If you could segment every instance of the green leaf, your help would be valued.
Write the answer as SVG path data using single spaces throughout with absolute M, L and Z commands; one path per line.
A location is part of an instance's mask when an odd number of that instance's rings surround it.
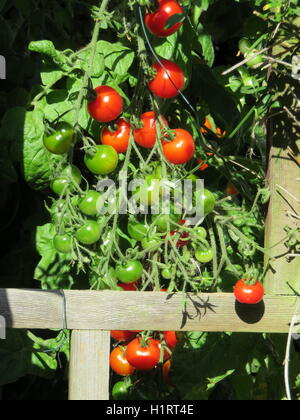
M 8 329 L 6 339 L 0 341 L 0 386 L 14 382 L 23 376 L 30 374 L 46 378 L 51 378 L 57 368 L 56 354 L 43 353 L 44 348 L 43 344 L 43 340 L 40 340 L 40 345 L 38 345 L 32 341 L 33 334 L 25 331 Z
M 266 349 L 262 335 L 248 334 L 220 334 L 214 333 L 208 334 L 194 333 L 188 336 L 188 340 L 175 348 L 172 359 L 173 373 L 172 380 L 178 389 L 183 399 L 207 399 L 215 386 L 229 376 L 234 374 L 247 375 L 246 367 L 247 363 L 252 363 L 254 357 L 260 360 L 260 362 L 263 366 Z M 198 398 L 196 393 L 199 392 Z M 242 353 L 239 349 L 243 349 Z
M 211 68 L 213 64 L 215 59 L 215 54 L 213 42 L 211 35 L 204 33 L 200 35 L 199 34 L 198 40 L 202 48 L 202 53 L 205 60 L 208 64 Z
M 31 112 L 27 112 L 24 125 L 23 143 L 23 171 L 25 179 L 31 187 L 37 190 L 41 190 L 47 188 L 49 184 L 49 180 L 51 177 L 52 167 L 55 160 L 60 160 L 61 156 L 55 156 L 48 152 L 43 145 L 44 127 L 44 120 L 43 122 L 44 115 L 41 109 L 37 109 Z
M 106 41 L 99 41 L 97 44 L 97 51 L 100 56 L 104 56 L 105 67 L 112 71 L 116 74 L 121 76 L 128 73 L 128 71 L 132 64 L 135 56 L 134 52 L 130 49 L 119 42 L 117 43 L 110 43 Z
M 53 239 L 56 234 L 55 226 L 51 224 L 46 224 L 37 228 L 36 241 L 37 250 L 42 258 L 35 270 L 34 278 L 42 283 L 42 288 L 55 290 L 63 288 L 68 289 L 72 287 L 73 283 L 73 279 L 71 274 L 71 259 L 68 255 L 57 253 L 53 244 Z
M 57 69 L 57 67 L 53 65 L 53 64 L 46 61 L 44 61 L 42 66 L 41 75 L 42 82 L 44 86 L 53 85 L 63 77 L 65 73 L 62 71 Z
M 197 76 L 193 78 L 193 87 L 195 92 L 198 92 L 199 96 L 207 103 L 213 116 L 217 118 L 217 121 L 229 130 L 235 126 L 239 120 L 240 116 L 234 96 L 229 93 L 221 84 L 219 84 L 211 69 L 204 63 L 198 60 L 197 65 Z
M 168 29 L 175 25 L 184 21 L 185 19 L 185 14 L 183 13 L 177 13 L 168 18 L 168 19 L 165 25 L 164 29 Z
M 58 56 L 58 52 L 55 47 L 52 41 L 44 40 L 40 40 L 42 41 L 32 41 L 29 45 L 29 47 L 28 47 L 30 51 L 35 52 L 46 55 L 52 58 L 56 58 Z
M 104 72 L 105 68 L 105 58 L 104 54 L 98 51 L 97 50 L 93 61 L 93 67 L 91 73 L 91 77 L 96 78 L 98 78 L 102 76 Z M 79 55 L 78 53 L 78 61 L 79 59 L 78 67 L 84 71 L 87 71 L 88 69 L 89 62 L 90 58 L 90 49 L 82 51 Z

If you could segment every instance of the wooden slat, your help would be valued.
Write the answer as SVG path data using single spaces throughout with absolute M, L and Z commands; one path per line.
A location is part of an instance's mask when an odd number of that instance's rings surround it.
M 277 74 L 272 71 L 270 79 L 270 92 L 274 92 L 274 104 L 279 97 L 280 103 L 278 107 L 272 106 L 270 113 L 272 117 L 268 119 L 269 123 L 268 132 L 269 147 L 267 180 L 270 188 L 271 196 L 267 214 L 265 235 L 266 237 L 265 246 L 271 249 L 266 257 L 267 272 L 264 281 L 265 290 L 271 294 L 293 294 L 293 290 L 288 286 L 290 285 L 296 290 L 300 291 L 300 258 L 297 257 L 288 261 L 286 255 L 290 252 L 282 239 L 286 236 L 285 227 L 289 225 L 291 229 L 295 229 L 299 226 L 300 204 L 300 181 L 296 179 L 300 179 L 300 132 L 297 118 L 300 114 L 299 93 L 299 81 L 292 78 L 290 72 Z M 290 44 L 285 38 L 283 45 L 279 44 L 274 40 L 275 47 L 272 54 L 287 62 L 291 62 L 293 52 L 293 39 Z M 278 30 L 278 38 L 283 36 Z M 278 65 L 274 64 L 275 70 Z
M 109 400 L 109 380 L 110 366 L 109 362 L 110 350 L 110 333 L 106 331 L 90 331 L 92 330 L 82 331 L 75 330 L 72 332 L 71 345 L 71 351 L 69 377 L 69 400 L 74 401 L 78 401 Z
M 76 330 L 181 330 L 183 320 L 182 307 L 183 295 L 179 294 L 170 296 L 165 293 L 157 292 L 65 291 L 67 319 L 67 328 Z M 232 294 L 201 294 L 191 298 L 200 305 L 198 315 L 190 300 L 187 309 L 191 319 L 187 319 L 182 330 L 199 331 L 273 332 L 278 333 L 284 333 L 288 332 L 290 321 L 294 313 L 298 298 L 291 296 L 266 296 L 263 302 L 256 306 L 246 306 L 237 304 Z M 0 315 L 4 316 L 8 327 L 19 328 L 40 329 L 63 328 L 63 304 L 62 295 L 58 292 L 24 290 L 14 289 L 0 289 Z

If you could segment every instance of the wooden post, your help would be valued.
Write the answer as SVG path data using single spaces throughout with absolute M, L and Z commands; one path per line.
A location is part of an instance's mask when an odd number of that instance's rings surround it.
M 274 103 L 277 99 L 279 106 L 271 109 L 271 114 L 275 116 L 270 117 L 268 131 L 269 149 L 268 173 L 267 178 L 271 193 L 271 197 L 266 222 L 266 248 L 271 247 L 281 241 L 286 236 L 285 227 L 289 226 L 294 230 L 300 223 L 300 179 L 300 144 L 299 117 L 300 113 L 299 98 L 299 81 L 292 78 L 291 69 L 286 70 L 286 74 L 282 72 L 276 72 L 275 65 L 270 78 L 270 87 L 274 93 Z M 290 252 L 283 241 L 277 246 L 271 249 L 270 254 L 265 258 L 268 269 L 265 281 L 266 292 L 270 294 L 294 294 L 288 283 L 296 290 L 300 292 L 300 257 L 290 258 L 286 255 Z M 273 55 L 291 63 L 289 43 L 284 42 L 274 48 Z
M 109 376 L 110 370 L 109 366 L 110 344 L 110 333 L 106 331 L 89 330 L 85 331 L 74 330 L 72 333 L 71 344 L 70 370 L 69 385 L 69 400 L 74 401 L 109 400 Z

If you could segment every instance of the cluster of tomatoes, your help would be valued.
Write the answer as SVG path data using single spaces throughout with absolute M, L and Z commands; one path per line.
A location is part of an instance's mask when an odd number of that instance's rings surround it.
M 158 338 L 144 336 L 140 331 L 111 331 L 112 338 L 117 342 L 110 356 L 110 365 L 113 372 L 120 376 L 124 377 L 123 381 L 119 381 L 114 384 L 112 391 L 112 395 L 114 399 L 124 399 L 128 396 L 129 390 L 134 381 L 134 374 L 139 371 L 150 371 L 161 366 L 162 368 L 162 375 L 165 381 L 168 385 L 173 386 L 172 382 L 170 378 L 171 360 L 172 352 L 182 338 L 182 334 L 174 331 L 167 331 L 157 334 Z

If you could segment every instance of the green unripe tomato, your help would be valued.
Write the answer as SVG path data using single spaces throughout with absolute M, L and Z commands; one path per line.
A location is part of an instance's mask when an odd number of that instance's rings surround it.
M 191 174 L 189 175 L 184 179 L 190 180 L 194 182 L 195 182 L 201 178 L 197 177 L 195 174 Z
M 176 214 L 172 213 L 172 208 L 170 214 L 153 215 L 152 220 L 157 228 L 159 232 L 167 232 L 168 230 L 168 222 L 170 227 L 172 231 L 177 223 L 178 224 L 181 219 L 181 215 Z
M 128 390 L 129 388 L 127 384 L 123 381 L 119 381 L 113 386 L 112 393 L 113 400 L 126 400 L 128 397 Z
M 88 216 L 95 216 L 98 214 L 97 205 L 98 201 L 101 197 L 101 194 L 98 192 L 90 189 L 82 199 L 79 204 L 79 208 L 82 213 Z
M 121 265 L 117 266 L 116 271 L 116 275 L 117 279 L 123 283 L 133 283 L 137 281 L 142 277 L 143 273 L 143 266 L 140 261 L 134 260 L 127 262 L 125 265 Z
M 214 252 L 210 247 L 209 249 L 203 250 L 201 249 L 196 251 L 195 254 L 196 259 L 201 263 L 208 263 L 212 261 L 214 256 Z
M 239 49 L 244 56 L 247 52 L 248 52 L 251 47 L 251 42 L 246 38 L 242 38 L 239 42 Z
M 92 245 L 99 241 L 99 240 L 101 236 L 101 228 L 99 224 L 95 221 L 88 221 L 88 222 L 78 229 L 76 233 L 76 239 L 81 243 L 85 245 Z
M 111 146 L 107 145 L 97 145 L 96 148 L 96 154 L 92 156 L 88 154 L 85 155 L 84 161 L 87 167 L 93 174 L 98 175 L 106 175 L 112 173 L 116 168 L 118 164 L 118 154 L 115 149 Z
M 170 280 L 174 277 L 175 273 L 175 270 L 174 269 L 166 268 L 162 270 L 161 273 L 162 278 L 166 280 Z
M 162 243 L 161 239 L 157 237 L 153 237 L 151 238 L 145 237 L 142 241 L 141 243 L 144 250 L 148 250 L 148 252 L 154 252 L 159 250 L 162 245 Z
M 253 68 L 255 69 L 262 65 L 264 61 L 264 58 L 260 55 L 259 55 L 255 57 L 254 58 L 247 61 L 246 64 L 249 68 Z M 246 58 L 250 57 L 255 54 L 252 52 L 245 56 L 245 58 Z
M 55 248 L 58 252 L 67 254 L 72 252 L 73 248 L 73 243 L 72 238 L 71 236 L 67 234 L 62 234 L 64 235 L 56 235 L 53 240 L 53 243 Z
M 201 239 L 205 239 L 207 238 L 207 234 L 208 234 L 206 229 L 200 226 L 199 226 L 194 229 L 195 236 L 196 235 Z
M 50 187 L 55 194 L 60 195 L 65 191 L 69 190 L 67 191 L 73 192 L 76 188 L 76 184 L 79 186 L 81 182 L 82 178 L 81 172 L 80 171 L 76 166 L 72 165 L 67 167 L 62 171 L 62 172 L 60 176 L 51 182 Z
M 130 220 L 132 221 L 129 221 L 127 229 L 130 236 L 137 241 L 142 241 L 147 235 L 149 228 L 148 226 L 138 222 L 134 220 Z
M 73 143 L 74 133 L 73 127 L 69 124 L 65 122 L 60 122 L 57 127 L 57 131 L 51 135 L 44 138 L 44 145 L 48 151 L 54 154 L 59 155 L 69 152 L 71 148 Z
M 136 187 L 136 188 L 133 192 L 135 196 L 135 200 L 140 203 L 144 206 L 149 206 L 159 202 L 161 189 L 161 185 L 160 184 L 161 182 L 156 175 L 147 175 L 145 178 L 145 185 L 140 186 Z
M 204 189 L 203 192 L 200 197 L 200 201 L 203 202 L 203 206 L 204 214 L 205 216 L 209 214 L 213 211 L 215 207 L 216 201 L 214 194 L 210 191 L 206 189 Z M 193 194 L 199 194 L 197 191 Z M 195 195 L 195 200 L 196 202 L 197 197 Z

